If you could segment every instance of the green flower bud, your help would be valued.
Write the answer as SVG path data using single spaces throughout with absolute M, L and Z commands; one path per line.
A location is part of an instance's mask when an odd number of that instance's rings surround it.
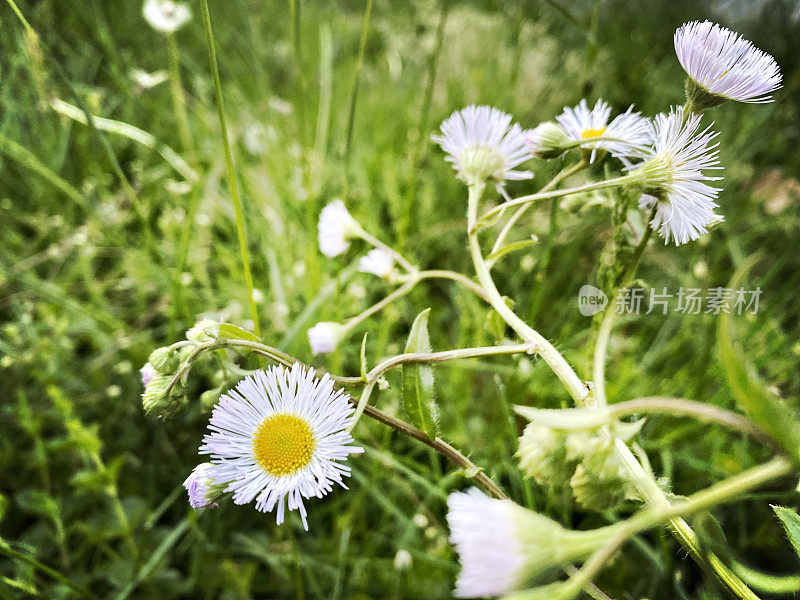
M 180 359 L 177 352 L 167 347 L 161 347 L 153 351 L 150 356 L 148 361 L 158 373 L 169 375 L 170 374 L 174 374 L 180 364 Z
M 560 486 L 568 483 L 580 459 L 584 453 L 583 449 L 592 435 L 585 431 L 570 432 L 551 428 L 532 421 L 525 429 L 519 441 L 519 448 L 516 455 L 520 460 L 520 467 L 527 476 L 534 478 L 539 485 Z
M 526 140 L 535 157 L 543 159 L 549 159 L 556 158 L 568 150 L 569 145 L 572 141 L 567 133 L 561 126 L 552 121 L 542 123 L 526 133 Z
M 618 505 L 628 497 L 631 488 L 625 467 L 614 452 L 614 440 L 595 437 L 586 443 L 583 449 L 584 455 L 580 463 L 576 468 L 570 482 L 574 496 L 578 504 L 585 509 L 599 512 L 610 509 Z
M 168 393 L 167 389 L 174 376 L 157 373 L 148 383 L 142 395 L 142 404 L 146 413 L 153 413 L 159 416 L 167 416 L 177 411 L 185 402 L 185 388 L 181 381 L 177 381 Z
M 218 327 L 219 323 L 208 318 L 204 318 L 199 321 L 191 328 L 186 333 L 186 337 L 189 341 L 193 341 L 199 343 L 206 343 L 214 340 L 215 339 L 204 330 Z

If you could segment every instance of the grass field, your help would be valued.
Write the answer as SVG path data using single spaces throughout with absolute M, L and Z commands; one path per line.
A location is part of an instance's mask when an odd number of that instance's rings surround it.
M 252 328 L 199 1 L 191 3 L 193 18 L 169 40 L 144 22 L 140 2 L 23 0 L 17 6 L 38 35 L 27 32 L 6 1 L 0 7 L 0 598 L 409 598 L 450 598 L 459 567 L 445 520 L 447 494 L 471 486 L 467 477 L 430 448 L 365 418 L 353 432 L 366 454 L 351 458 L 350 489 L 309 501 L 309 533 L 294 514 L 278 527 L 271 515 L 225 501 L 216 511 L 189 509 L 182 483 L 194 466 L 212 402 L 243 373 L 207 360 L 191 371 L 186 410 L 163 420 L 142 411 L 140 369 L 154 348 L 177 342 L 202 315 Z M 360 242 L 334 260 L 319 254 L 316 236 L 320 209 L 340 197 L 362 225 L 424 269 L 443 268 L 473 276 L 465 228 L 466 190 L 429 137 L 452 111 L 472 103 L 496 105 L 528 128 L 553 117 L 565 106 L 602 97 L 620 111 L 632 104 L 649 116 L 683 103 L 683 72 L 673 52 L 672 34 L 685 21 L 708 18 L 740 32 L 777 59 L 785 84 L 769 105 L 726 104 L 707 113 L 719 135 L 724 177 L 720 202 L 725 221 L 698 241 L 677 247 L 653 241 L 637 272 L 646 290 L 726 287 L 739 267 L 753 261 L 744 287 L 762 290 L 758 314 L 731 317 L 737 345 L 772 393 L 796 407 L 800 398 L 800 87 L 800 12 L 792 1 L 671 1 L 373 2 L 293 2 L 210 0 L 228 126 L 246 223 L 262 340 L 307 363 L 341 374 L 358 375 L 363 333 L 370 365 L 403 351 L 414 316 L 430 307 L 430 338 L 435 351 L 499 343 L 482 301 L 450 281 L 428 280 L 355 329 L 331 355 L 312 356 L 305 331 L 319 321 L 343 322 L 388 294 L 387 283 L 355 269 L 367 246 Z M 527 356 L 449 362 L 435 368 L 441 436 L 479 465 L 514 501 L 581 530 L 615 521 L 636 506 L 630 502 L 617 511 L 583 512 L 565 490 L 543 488 L 523 477 L 514 454 L 524 424 L 511 406 L 567 407 L 570 399 L 545 363 Z M 600 192 L 543 203 L 527 214 L 514 239 L 536 235 L 539 242 L 497 263 L 494 280 L 519 313 L 562 351 L 584 379 L 591 379 L 592 321 L 578 312 L 578 289 L 595 283 L 603 252 L 613 233 L 609 196 Z M 607 393 L 611 402 L 649 396 L 676 396 L 738 411 L 717 343 L 718 315 L 657 312 L 623 317 L 610 340 Z M 798 507 L 797 477 L 784 477 L 692 521 L 704 540 L 733 570 L 754 569 L 745 578 L 762 598 L 800 592 L 798 577 L 800 564 L 769 504 Z M 675 496 L 688 495 L 768 459 L 774 452 L 744 435 L 686 418 L 652 415 L 635 439 Z M 614 599 L 726 598 L 663 527 L 634 537 L 595 582 Z M 511 196 L 528 193 L 554 176 L 562 162 L 533 161 L 534 184 L 509 182 Z M 389 374 L 390 389 L 374 392 L 371 404 L 402 417 L 398 373 Z M 164 72 L 160 83 L 147 88 L 133 71 Z M 603 164 L 574 177 L 574 185 L 603 176 Z M 83 110 L 106 120 L 87 127 Z M 185 97 L 185 121 L 174 99 Z

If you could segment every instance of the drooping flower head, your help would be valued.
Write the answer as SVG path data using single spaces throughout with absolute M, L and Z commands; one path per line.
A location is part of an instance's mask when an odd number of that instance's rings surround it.
M 351 445 L 353 439 L 347 431 L 354 409 L 343 391 L 335 389 L 329 376 L 316 377 L 313 369 L 307 369 L 296 363 L 289 369 L 279 366 L 257 372 L 241 381 L 234 389 L 222 396 L 213 411 L 200 453 L 210 455 L 213 466 L 208 475 L 214 480 L 229 482 L 224 491 L 233 493 L 234 504 L 246 504 L 255 500 L 255 507 L 262 512 L 275 512 L 278 525 L 284 521 L 285 512 L 284 499 L 289 510 L 298 510 L 307 530 L 307 512 L 302 500 L 314 497 L 321 498 L 333 489 L 334 482 L 346 488 L 344 480 L 350 473 L 350 468 L 342 462 L 351 454 L 363 452 L 363 448 Z
M 358 270 L 362 272 L 370 273 L 382 278 L 387 277 L 392 271 L 394 267 L 394 258 L 390 252 L 382 248 L 375 248 L 359 259 Z
M 710 108 L 728 100 L 752 103 L 772 102 L 771 93 L 780 87 L 782 78 L 779 67 L 772 56 L 760 50 L 738 34 L 708 21 L 694 21 L 683 25 L 674 33 L 674 45 L 678 59 L 690 78 L 687 82 L 687 94 L 698 110 Z
M 336 199 L 325 206 L 321 212 L 318 225 L 318 239 L 320 250 L 324 255 L 332 258 L 346 252 L 349 247 L 349 238 L 356 236 L 360 228 L 358 224 L 348 211 L 341 199 Z
M 520 180 L 533 178 L 531 171 L 517 171 L 512 169 L 533 157 L 525 142 L 525 133 L 517 123 L 511 124 L 511 116 L 493 107 L 472 105 L 454 113 L 440 125 L 441 135 L 432 135 L 432 140 L 440 145 L 447 154 L 446 160 L 451 163 L 461 179 L 470 186 L 487 182 L 493 182 L 500 193 L 504 193 L 504 181 L 509 180 Z
M 564 564 L 583 560 L 615 534 L 615 526 L 586 531 L 568 530 L 547 517 L 524 508 L 508 500 L 493 499 L 474 488 L 466 492 L 457 492 L 449 495 L 447 519 L 451 534 L 450 538 L 459 555 L 461 570 L 454 592 L 455 597 L 468 598 L 502 595 L 519 588 L 522 584 L 547 570 Z
M 638 203 L 642 209 L 649 212 L 655 207 L 655 212 L 650 224 L 669 244 L 670 239 L 677 245 L 696 239 L 707 231 L 707 227 L 721 218 L 714 213 L 719 189 L 708 185 L 707 181 L 721 180 L 721 177 L 707 175 L 702 171 L 720 169 L 718 157 L 717 143 L 711 143 L 718 134 L 707 128 L 699 132 L 701 115 L 691 114 L 684 120 L 683 107 L 671 107 L 669 114 L 662 113 L 655 117 L 653 148 L 642 154 L 643 162 L 631 170 L 631 175 L 641 178 L 645 192 Z
M 194 509 L 215 508 L 219 505 L 213 500 L 217 493 L 221 493 L 225 487 L 224 483 L 220 485 L 214 481 L 212 477 L 213 467 L 211 463 L 206 462 L 196 466 L 184 482 L 183 485 L 187 492 L 190 506 Z
M 165 33 L 172 33 L 176 31 L 186 23 L 191 17 L 191 11 L 188 5 L 170 0 L 146 0 L 143 9 L 143 15 L 146 21 L 156 30 Z
M 609 151 L 614 157 L 623 158 L 630 156 L 650 142 L 651 128 L 649 120 L 643 117 L 637 112 L 632 112 L 632 106 L 624 113 L 617 116 L 609 123 L 611 108 L 606 102 L 598 99 L 594 107 L 590 110 L 584 98 L 575 108 L 565 107 L 563 113 L 556 117 L 557 122 L 566 132 L 571 140 L 578 142 L 594 138 L 603 137 L 613 138 L 620 141 L 598 141 L 581 146 L 591 152 L 589 161 L 594 162 L 599 150 Z
M 319 322 L 307 331 L 310 346 L 313 354 L 324 354 L 333 352 L 345 333 L 345 329 L 343 325 L 335 322 Z

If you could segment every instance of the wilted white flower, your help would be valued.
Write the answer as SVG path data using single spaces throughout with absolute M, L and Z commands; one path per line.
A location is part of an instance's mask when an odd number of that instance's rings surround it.
M 519 587 L 528 580 L 549 569 L 585 559 L 619 530 L 616 525 L 588 531 L 568 530 L 549 518 L 524 508 L 508 500 L 493 499 L 474 488 L 465 493 L 457 492 L 449 495 L 447 520 L 451 533 L 450 538 L 459 555 L 461 570 L 454 592 L 455 597 L 468 598 L 502 595 Z
M 187 492 L 190 506 L 195 509 L 212 508 L 216 508 L 218 505 L 213 499 L 217 491 L 221 492 L 225 486 L 215 485 L 211 475 L 213 471 L 213 465 L 207 462 L 196 466 L 191 473 L 183 483 L 183 485 Z
M 321 354 L 333 352 L 345 333 L 345 329 L 343 325 L 333 322 L 319 322 L 308 330 L 308 338 L 313 354 Z
M 393 269 L 394 265 L 394 259 L 390 252 L 382 248 L 375 248 L 359 259 L 358 271 L 374 274 L 379 277 L 387 277 Z
M 458 173 L 458 177 L 469 185 L 479 184 L 488 181 L 494 182 L 500 194 L 504 192 L 504 181 L 509 180 L 520 180 L 532 178 L 533 174 L 529 171 L 514 171 L 514 167 L 533 157 L 525 142 L 525 133 L 517 123 L 511 124 L 511 116 L 493 107 L 472 105 L 454 113 L 440 125 L 442 135 L 432 135 L 432 140 L 440 145 L 448 155 L 446 159 Z
M 155 30 L 166 33 L 172 33 L 176 31 L 186 23 L 191 17 L 190 7 L 186 4 L 169 0 L 146 0 L 143 9 L 143 13 L 144 17 L 147 21 Z
M 313 369 L 307 369 L 296 363 L 289 369 L 279 366 L 257 372 L 241 381 L 234 390 L 222 396 L 213 411 L 209 424 L 210 433 L 204 437 L 199 453 L 211 455 L 212 468 L 208 475 L 216 481 L 229 482 L 224 491 L 233 493 L 234 504 L 247 504 L 254 500 L 259 511 L 268 512 L 275 510 L 278 525 L 284 521 L 286 499 L 289 510 L 299 510 L 304 527 L 308 530 L 307 513 L 302 500 L 314 497 L 321 498 L 333 489 L 333 484 L 337 483 L 346 489 L 343 478 L 349 476 L 351 468 L 341 463 L 351 454 L 363 452 L 363 448 L 350 445 L 353 440 L 347 430 L 352 421 L 353 408 L 346 393 L 333 387 L 333 382 L 327 374 L 317 379 Z
M 651 128 L 649 120 L 643 117 L 637 112 L 632 112 L 632 106 L 624 113 L 617 116 L 609 123 L 611 108 L 606 102 L 598 99 L 594 107 L 590 110 L 584 98 L 575 108 L 565 107 L 563 113 L 555 118 L 572 140 L 577 142 L 598 137 L 608 137 L 620 141 L 601 141 L 585 144 L 582 148 L 591 149 L 590 161 L 594 162 L 598 150 L 606 150 L 618 158 L 625 158 L 650 143 Z
M 156 371 L 151 363 L 147 362 L 140 370 L 142 385 L 147 386 L 156 374 Z
M 334 257 L 344 253 L 349 247 L 349 238 L 353 237 L 358 234 L 360 228 L 358 224 L 348 211 L 341 199 L 336 199 L 325 206 L 321 212 L 318 225 L 318 239 L 320 250 L 325 256 Z
M 656 116 L 653 148 L 642 154 L 644 161 L 630 172 L 633 177 L 641 177 L 645 192 L 639 202 L 639 207 L 648 212 L 655 207 L 656 211 L 650 224 L 668 243 L 671 239 L 677 245 L 696 239 L 707 231 L 707 227 L 721 217 L 713 212 L 717 205 L 715 201 L 720 190 L 704 182 L 722 179 L 704 174 L 702 170 L 719 169 L 717 144 L 710 144 L 718 134 L 707 128 L 698 133 L 701 117 L 695 114 L 688 115 L 685 121 L 683 107 L 672 107 L 669 114 L 662 113 Z
M 698 110 L 715 106 L 726 100 L 754 103 L 771 102 L 771 93 L 780 87 L 782 78 L 779 67 L 772 56 L 760 50 L 738 34 L 708 21 L 701 22 L 695 21 L 684 24 L 674 33 L 674 43 L 677 56 L 682 66 L 699 90 L 687 86 L 687 93 L 694 102 Z

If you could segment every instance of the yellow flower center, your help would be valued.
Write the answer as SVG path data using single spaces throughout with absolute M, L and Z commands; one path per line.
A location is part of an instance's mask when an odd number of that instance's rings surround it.
M 598 129 L 587 129 L 582 132 L 581 137 L 584 139 L 588 139 L 597 137 L 601 137 L 606 131 L 606 126 Z
M 252 444 L 254 455 L 257 462 L 266 472 L 276 477 L 291 475 L 307 465 L 311 460 L 315 446 L 314 434 L 306 421 L 295 415 L 287 413 L 280 413 L 269 416 L 259 425 L 254 434 Z

